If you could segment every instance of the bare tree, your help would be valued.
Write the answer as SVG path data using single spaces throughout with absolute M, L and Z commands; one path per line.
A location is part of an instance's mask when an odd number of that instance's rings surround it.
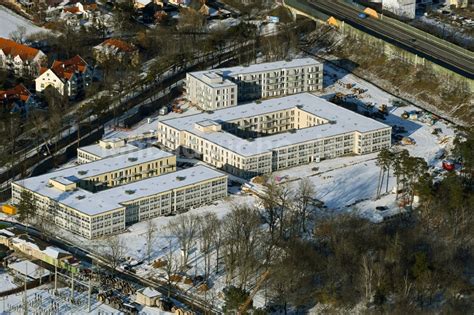
M 17 26 L 17 29 L 9 34 L 11 39 L 16 42 L 22 44 L 25 42 L 25 38 L 27 31 L 26 27 L 24 26 Z
M 180 267 L 179 263 L 178 263 L 176 258 L 173 254 L 172 248 L 171 245 L 171 240 L 168 247 L 168 252 L 166 256 L 166 264 L 164 268 L 165 268 L 167 289 L 167 295 L 169 299 L 171 296 L 171 291 L 176 281 L 176 274 L 178 271 Z
M 203 255 L 204 260 L 204 264 L 205 278 L 207 279 L 210 273 L 211 257 L 212 252 L 213 240 L 216 236 L 219 225 L 219 220 L 215 213 L 207 212 L 202 215 L 199 222 L 199 230 L 200 250 Z
M 188 263 L 189 253 L 192 247 L 194 246 L 198 232 L 199 225 L 199 219 L 196 215 L 186 214 L 177 217 L 170 221 L 167 227 L 168 230 L 171 235 L 177 238 L 182 253 L 181 268 L 185 267 Z
M 260 221 L 260 217 L 257 210 L 248 205 L 234 205 L 232 210 L 224 219 L 225 242 L 224 243 L 224 257 L 226 265 L 227 279 L 228 284 L 237 272 L 240 287 L 244 289 L 250 276 L 255 271 L 258 266 L 259 258 L 261 234 Z
M 215 225 L 215 232 L 213 240 L 212 238 L 213 247 L 215 248 L 216 254 L 216 260 L 215 273 L 218 274 L 219 272 L 219 268 L 221 251 L 222 245 L 223 247 L 224 240 L 225 234 L 224 236 L 223 221 L 219 220 L 212 223 Z
M 297 188 L 295 192 L 295 205 L 298 218 L 299 227 L 298 229 L 301 234 L 301 232 L 305 233 L 307 231 L 306 226 L 306 221 L 308 213 L 311 208 L 313 199 L 315 195 L 315 189 L 314 185 L 309 178 L 303 178 L 299 183 Z
M 115 270 L 118 266 L 124 257 L 126 252 L 125 244 L 123 240 L 118 236 L 108 236 L 105 241 L 105 246 L 103 254 L 105 258 L 109 261 L 113 270 Z
M 146 222 L 146 230 L 145 234 L 146 240 L 146 251 L 147 259 L 150 260 L 151 256 L 152 249 L 153 243 L 156 237 L 156 236 L 158 230 L 156 225 L 151 219 Z

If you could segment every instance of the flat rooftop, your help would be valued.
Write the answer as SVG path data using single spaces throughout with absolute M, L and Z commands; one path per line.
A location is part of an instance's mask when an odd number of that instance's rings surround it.
M 302 67 L 304 66 L 321 65 L 320 61 L 310 58 L 300 58 L 287 61 L 280 61 L 256 64 L 254 64 L 247 66 L 240 66 L 199 71 L 187 73 L 212 87 L 218 87 L 235 86 L 234 82 L 228 79 L 230 77 L 235 77 L 239 75 L 246 74 L 260 73 L 269 71 L 273 71 L 283 69 L 289 69 Z M 206 80 L 206 77 L 211 78 L 222 77 L 223 81 L 216 83 L 211 83 Z
M 286 60 L 256 64 L 254 64 L 247 66 L 239 66 L 227 68 L 223 68 L 219 69 L 223 74 L 225 78 L 231 76 L 233 77 L 238 75 L 255 73 L 271 71 L 282 69 L 286 69 L 297 68 L 307 66 L 312 66 L 321 65 L 320 62 L 312 58 L 298 58 L 292 60 L 286 61 Z
M 55 200 L 60 203 L 77 210 L 87 215 L 94 216 L 109 211 L 122 208 L 124 203 L 129 202 L 144 197 L 157 194 L 195 184 L 199 182 L 225 176 L 223 173 L 205 166 L 201 165 L 179 171 L 145 179 L 124 185 L 93 193 L 80 188 L 70 191 L 61 191 L 53 187 L 47 186 L 47 181 L 40 184 L 36 182 L 37 186 L 23 185 L 22 181 L 16 183 L 31 189 L 42 195 Z M 31 180 L 35 180 L 34 176 Z
M 79 148 L 79 150 L 80 150 L 103 159 L 104 158 L 120 155 L 140 150 L 141 149 L 136 146 L 132 145 L 128 143 L 121 147 L 113 148 L 105 148 L 101 146 L 97 143 L 98 144 L 95 144 Z
M 211 77 L 215 78 L 217 76 L 223 77 L 224 81 L 220 83 L 216 83 L 215 87 L 216 86 L 234 85 L 236 84 L 226 78 L 230 77 L 234 77 L 243 74 L 259 73 L 264 72 L 285 69 L 297 68 L 305 66 L 318 65 L 322 64 L 320 62 L 314 59 L 310 58 L 300 58 L 289 61 L 280 61 L 256 64 L 254 64 L 247 66 L 239 66 L 233 67 L 199 71 L 188 73 L 202 81 L 206 77 Z M 212 86 L 215 85 L 204 82 Z
M 266 153 L 277 148 L 352 132 L 357 131 L 361 133 L 386 128 L 390 126 L 341 107 L 309 93 L 302 93 L 279 98 L 265 100 L 260 103 L 255 102 L 243 105 L 217 110 L 211 113 L 204 113 L 160 121 L 160 123 L 181 131 L 186 131 L 216 144 L 243 156 L 251 156 Z M 246 140 L 225 131 L 211 132 L 201 132 L 195 128 L 195 124 L 210 120 L 220 123 L 246 118 L 248 119 L 274 112 L 295 108 L 299 109 L 333 122 L 296 130 L 292 132 L 287 132 Z
M 190 75 L 194 77 L 209 86 L 213 88 L 234 87 L 238 86 L 235 83 L 228 79 L 223 77 L 221 71 L 217 69 L 213 69 L 215 70 L 209 70 L 193 72 L 187 73 Z M 220 80 L 215 80 L 220 77 Z
M 54 179 L 59 182 L 64 184 L 68 184 L 80 181 L 81 179 L 85 179 L 113 171 L 152 161 L 157 159 L 171 157 L 174 155 L 172 154 L 154 147 L 150 147 L 142 150 L 131 152 L 126 154 L 87 163 L 59 170 L 38 176 L 16 181 L 16 183 L 37 192 L 40 187 L 48 184 L 49 179 Z

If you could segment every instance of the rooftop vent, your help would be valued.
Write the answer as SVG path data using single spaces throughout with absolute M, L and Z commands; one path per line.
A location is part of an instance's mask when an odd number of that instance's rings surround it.
M 182 181 L 186 179 L 186 177 L 184 176 L 177 176 L 176 179 L 178 181 Z
M 80 195 L 75 197 L 77 198 L 75 199 L 81 200 L 85 198 L 85 195 Z
M 80 175 L 86 175 L 88 171 L 86 170 L 79 170 L 78 173 Z
M 333 124 L 333 125 L 337 123 L 335 120 L 331 120 L 330 119 L 329 124 Z
M 304 107 L 303 105 L 299 104 L 295 106 L 299 109 L 300 109 Z
M 130 157 L 129 156 L 128 161 L 133 162 L 135 162 L 139 159 L 135 157 Z
M 125 193 L 129 195 L 131 195 L 135 193 L 135 190 L 125 190 Z

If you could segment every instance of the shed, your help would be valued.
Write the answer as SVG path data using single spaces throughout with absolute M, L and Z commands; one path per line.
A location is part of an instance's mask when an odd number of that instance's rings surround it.
M 146 287 L 137 291 L 136 298 L 136 302 L 143 305 L 148 306 L 156 306 L 157 304 L 157 300 L 161 297 L 161 293 L 154 289 L 150 287 Z

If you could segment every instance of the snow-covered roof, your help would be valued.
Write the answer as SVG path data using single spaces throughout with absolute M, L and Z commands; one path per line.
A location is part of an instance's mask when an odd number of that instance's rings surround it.
M 59 248 L 53 246 L 49 246 L 42 252 L 44 253 L 50 257 L 54 257 L 52 258 L 58 259 L 62 257 L 71 255 L 70 253 Z
M 12 237 L 16 235 L 15 234 L 7 229 L 3 229 L 1 230 L 0 231 L 0 235 L 4 235 L 8 237 Z
M 139 150 L 139 148 L 133 145 L 127 143 L 123 146 L 119 147 L 103 148 L 105 147 L 98 145 L 100 144 L 94 144 L 80 148 L 78 149 L 82 151 L 90 154 L 100 158 L 104 158 L 113 157 L 119 155 L 125 154 Z
M 13 270 L 32 279 L 38 279 L 51 273 L 49 271 L 34 263 L 27 260 L 23 261 L 17 262 L 9 264 L 8 267 Z
M 75 182 L 107 173 L 156 160 L 173 156 L 172 154 L 158 149 L 159 148 L 151 147 L 145 149 L 114 157 L 104 159 L 56 171 L 42 175 L 20 180 L 15 183 L 19 185 L 44 195 L 48 196 L 49 179 L 54 179 L 59 182 L 66 183 L 66 178 L 68 183 Z
M 186 131 L 244 156 L 250 156 L 269 152 L 273 149 L 290 145 L 358 131 L 362 133 L 391 127 L 387 125 L 336 105 L 309 93 L 302 93 L 279 98 L 265 100 L 260 103 L 253 103 L 217 110 L 211 113 L 204 113 L 160 121 L 160 123 L 182 131 Z M 252 142 L 225 131 L 205 132 L 195 129 L 195 124 L 209 120 L 221 123 L 246 118 L 253 118 L 262 115 L 294 108 L 299 109 L 332 122 L 311 127 L 298 129 L 293 132 L 286 132 L 252 139 Z
M 150 287 L 146 287 L 138 291 L 145 296 L 152 298 L 161 296 L 161 293 L 154 289 Z
M 125 203 L 141 198 L 177 189 L 198 183 L 204 181 L 226 176 L 220 172 L 201 165 L 179 171 L 149 178 L 94 193 L 85 190 L 80 188 L 70 191 L 63 191 L 46 185 L 38 186 L 35 192 L 48 197 L 60 203 L 76 210 L 84 214 L 92 216 L 118 209 L 123 208 Z M 22 185 L 22 181 L 17 183 Z
M 254 64 L 247 66 L 240 66 L 225 68 L 221 68 L 213 70 L 206 70 L 193 72 L 189 73 L 191 75 L 202 80 L 206 75 L 212 74 L 216 74 L 220 75 L 224 78 L 232 77 L 237 77 L 238 75 L 259 73 L 278 70 L 285 69 L 297 68 L 307 66 L 317 66 L 322 64 L 318 61 L 311 58 L 300 58 L 287 61 L 281 61 L 262 63 L 258 64 Z M 228 82 L 229 85 L 231 81 L 224 80 L 224 82 Z

